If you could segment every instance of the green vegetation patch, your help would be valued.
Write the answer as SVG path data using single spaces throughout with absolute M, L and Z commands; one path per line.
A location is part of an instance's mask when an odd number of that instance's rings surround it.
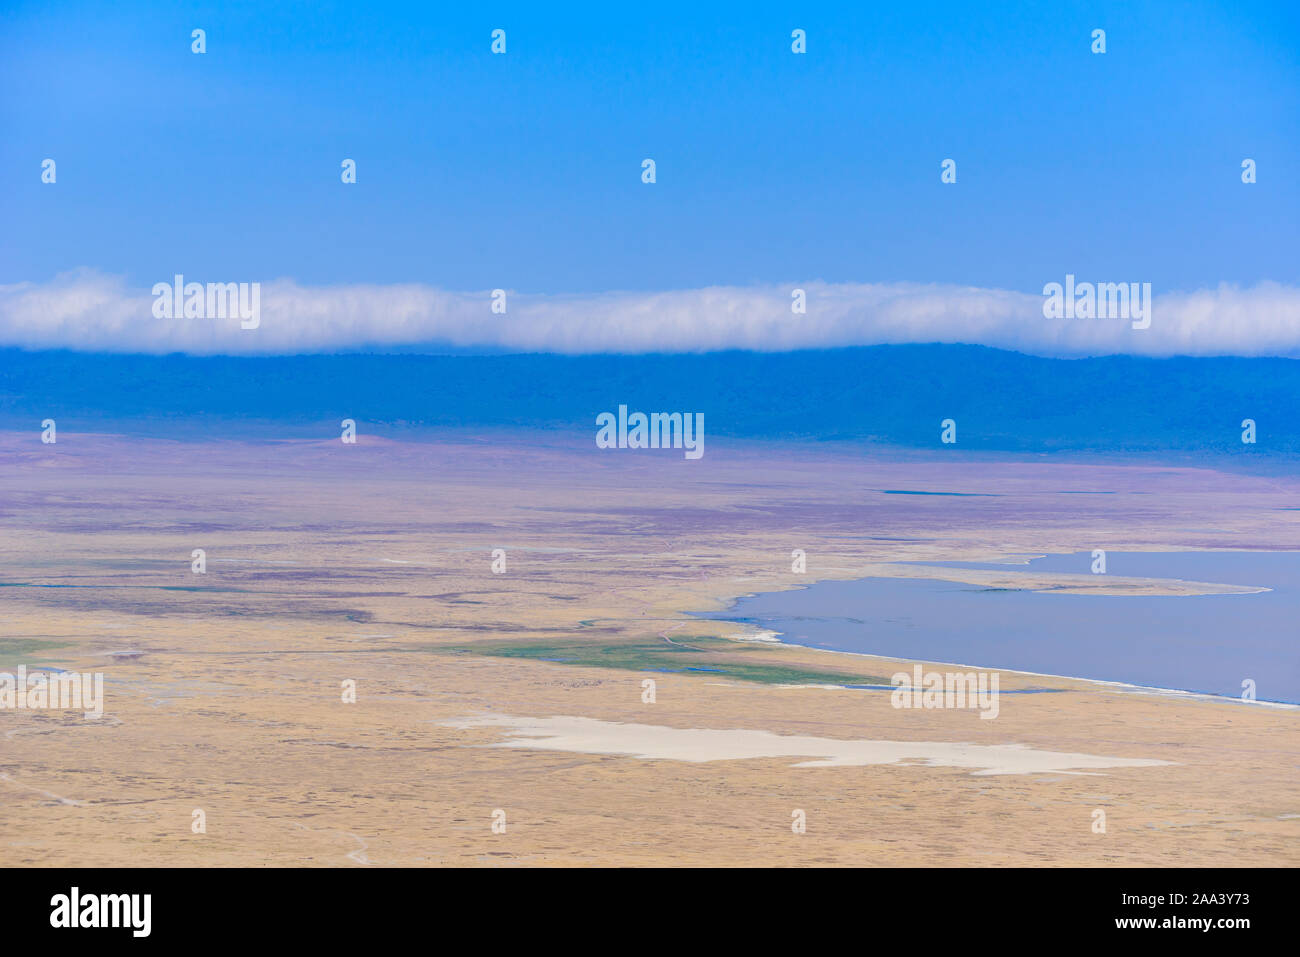
M 708 675 L 772 684 L 837 684 L 889 685 L 888 679 L 860 673 L 809 669 L 773 661 L 769 664 L 737 657 L 741 655 L 781 654 L 779 650 L 758 644 L 745 644 L 710 636 L 681 637 L 674 634 L 672 643 L 659 639 L 608 644 L 593 642 L 486 642 L 470 646 L 429 648 L 433 652 L 465 653 L 504 658 L 518 658 L 579 666 L 651 672 Z
M 55 649 L 70 646 L 71 642 L 46 639 L 18 638 L 0 638 L 0 667 L 7 670 L 20 664 L 29 665 L 47 664 L 57 660 L 45 657 L 45 653 Z

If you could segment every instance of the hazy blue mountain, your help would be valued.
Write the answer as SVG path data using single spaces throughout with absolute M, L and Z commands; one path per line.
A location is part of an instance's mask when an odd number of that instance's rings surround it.
M 122 430 L 194 439 L 219 426 L 222 436 L 333 435 L 344 416 L 379 435 L 451 427 L 545 427 L 576 440 L 595 431 L 595 416 L 625 403 L 630 410 L 703 412 L 708 435 L 754 438 L 870 441 L 911 448 L 938 448 L 941 419 L 957 420 L 959 449 L 1020 452 L 1207 453 L 1270 457 L 1300 453 L 1300 360 L 1261 358 L 1140 358 L 1119 356 L 1071 360 L 1042 358 L 977 346 L 903 345 L 802 352 L 619 356 L 491 355 L 337 355 L 252 358 L 116 355 L 0 350 L 0 428 L 38 429 L 41 418 L 55 417 L 64 431 Z M 1239 438 L 1245 417 L 1258 423 L 1258 444 L 1244 447 Z

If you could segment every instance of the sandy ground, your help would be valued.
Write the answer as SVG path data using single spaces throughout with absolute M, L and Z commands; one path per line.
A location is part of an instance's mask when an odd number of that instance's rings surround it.
M 1183 548 L 1300 548 L 1300 482 L 1197 468 L 888 455 L 711 443 L 707 458 L 545 447 L 537 437 L 463 436 L 431 445 L 379 441 L 200 445 L 60 431 L 58 446 L 42 447 L 34 435 L 0 435 L 0 672 L 21 664 L 105 673 L 106 713 L 0 711 L 0 842 L 7 865 L 859 865 L 1138 864 L 1257 866 L 1300 863 L 1300 738 L 1297 712 L 1234 703 L 1141 695 L 1083 682 L 1002 673 L 1002 690 L 1055 687 L 1059 694 L 1003 694 L 995 721 L 974 710 L 893 709 L 888 692 L 761 683 L 708 672 L 655 672 L 483 654 L 498 645 L 592 647 L 601 654 L 744 635 L 740 626 L 689 620 L 682 612 L 721 608 L 740 594 L 889 571 L 888 562 L 927 559 L 986 561 L 1014 552 Z M 726 642 L 726 662 L 840 673 L 852 684 L 911 668 L 909 664 L 768 644 Z M 1216 586 L 1059 575 L 1041 585 L 1191 595 Z M 890 496 L 883 489 L 980 491 L 996 497 Z M 791 573 L 791 550 L 807 552 L 807 575 Z M 192 550 L 206 551 L 207 573 L 192 574 Z M 506 550 L 506 573 L 492 573 L 494 548 Z M 958 572 L 984 584 L 1003 573 Z M 343 702 L 343 683 L 355 681 L 356 703 Z
M 799 760 L 794 767 L 858 766 L 914 762 L 930 767 L 962 767 L 978 775 L 1049 773 L 1087 773 L 1084 769 L 1161 766 L 1170 763 L 1146 759 L 1119 758 L 1038 750 L 1017 745 L 982 745 L 939 742 L 846 740 L 794 735 L 777 735 L 761 730 L 686 729 L 574 717 L 522 718 L 506 715 L 496 715 L 446 722 L 446 726 L 461 728 L 501 727 L 510 730 L 510 737 L 489 747 L 541 749 L 574 753 L 628 755 L 643 759 L 705 762 L 819 755 L 819 760 Z

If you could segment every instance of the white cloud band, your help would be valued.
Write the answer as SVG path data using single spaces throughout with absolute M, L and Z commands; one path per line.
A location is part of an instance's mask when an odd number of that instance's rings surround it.
M 1300 289 L 1274 283 L 1155 295 L 1150 329 L 1134 329 L 1126 319 L 1045 319 L 1041 295 L 994 289 L 915 283 L 859 284 L 808 283 L 658 292 L 552 295 L 507 293 L 505 314 L 493 313 L 491 292 L 449 292 L 418 284 L 304 287 L 289 279 L 261 282 L 259 326 L 241 330 L 239 319 L 156 318 L 150 290 L 130 289 L 121 278 L 83 269 L 46 283 L 0 284 L 0 346 L 118 352 L 256 355 L 449 346 L 526 352 L 589 353 L 691 352 L 730 349 L 769 351 L 899 343 L 970 343 L 1053 356 L 1114 354 L 1300 356 Z M 806 290 L 806 314 L 792 313 L 792 289 Z M 249 281 L 248 277 L 194 276 L 185 280 Z

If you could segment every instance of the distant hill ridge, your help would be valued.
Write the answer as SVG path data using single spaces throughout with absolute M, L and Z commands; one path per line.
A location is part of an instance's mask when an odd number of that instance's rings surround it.
M 595 432 L 595 415 L 625 405 L 633 411 L 702 412 L 709 435 L 753 438 L 870 441 L 911 448 L 938 448 L 942 419 L 957 420 L 958 449 L 1033 452 L 1083 451 L 1117 453 L 1217 451 L 1223 453 L 1272 456 L 1300 454 L 1300 360 L 1276 358 L 1041 358 L 976 345 L 897 345 L 780 353 L 737 352 L 624 356 L 351 354 L 253 358 L 121 355 L 0 349 L 0 428 L 37 429 L 42 418 L 54 417 L 65 430 L 127 429 L 193 438 L 223 421 L 222 436 L 304 435 L 348 416 L 373 431 L 452 427 L 526 427 Z M 1241 422 L 1248 417 L 1257 422 L 1257 445 L 1243 447 Z

